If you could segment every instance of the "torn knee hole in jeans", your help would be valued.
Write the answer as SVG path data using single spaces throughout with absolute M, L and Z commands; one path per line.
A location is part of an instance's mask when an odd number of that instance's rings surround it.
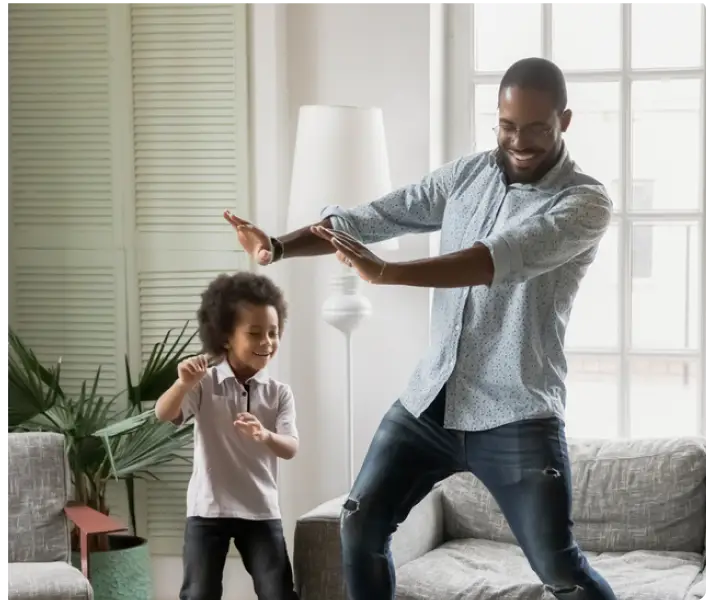
M 577 593 L 583 592 L 583 587 L 578 585 L 567 587 L 557 587 L 549 585 L 545 585 L 545 588 L 551 593 L 561 600 L 566 599 L 575 598 Z
M 555 468 L 551 467 L 546 467 L 543 471 L 544 475 L 545 475 L 552 478 L 557 479 L 561 477 L 561 473 Z
M 351 498 L 348 498 L 343 505 L 343 509 L 344 517 L 354 513 L 358 511 L 360 505 L 358 501 Z

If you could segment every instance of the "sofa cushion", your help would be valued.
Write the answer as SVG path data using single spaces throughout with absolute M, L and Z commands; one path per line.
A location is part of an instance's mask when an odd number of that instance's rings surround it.
M 63 510 L 69 500 L 70 476 L 66 461 L 64 436 L 52 433 L 11 433 L 8 437 L 8 555 L 9 562 L 37 562 L 68 561 L 70 552 L 69 527 Z
M 397 572 L 397 600 L 445 600 L 451 598 L 455 600 L 557 600 L 545 588 L 531 569 L 521 550 L 513 544 L 483 540 L 454 540 L 401 567 Z M 611 584 L 619 600 L 682 600 L 699 572 L 701 555 L 689 553 L 637 551 L 626 553 L 587 554 L 590 564 Z
M 582 549 L 596 551 L 664 550 L 702 553 L 706 528 L 706 442 L 698 437 L 677 439 L 653 440 L 578 441 L 569 443 L 572 472 L 574 533 Z M 484 486 L 472 475 L 465 473 L 448 478 L 442 485 L 446 535 L 452 539 L 475 538 L 515 543 L 515 539 L 497 505 Z
M 67 563 L 61 561 L 46 563 L 8 563 L 8 584 L 10 600 L 91 600 L 93 596 L 91 586 L 81 572 Z

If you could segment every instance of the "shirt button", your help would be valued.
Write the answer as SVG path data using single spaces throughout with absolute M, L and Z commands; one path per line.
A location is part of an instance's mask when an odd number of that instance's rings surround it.
M 243 397 L 246 397 L 247 396 L 247 392 L 243 391 L 242 394 Z
M 460 331 L 461 327 L 458 325 L 457 324 L 454 328 L 455 331 L 458 332 Z

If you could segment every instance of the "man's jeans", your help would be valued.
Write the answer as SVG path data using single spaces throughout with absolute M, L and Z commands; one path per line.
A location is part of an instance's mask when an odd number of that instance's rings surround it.
M 222 582 L 224 568 L 231 540 L 240 554 L 245 568 L 251 576 L 258 600 L 297 600 L 293 582 L 292 570 L 287 551 L 281 521 L 277 519 L 260 521 L 230 518 L 211 518 L 189 517 L 186 524 L 184 550 L 184 577 L 179 600 L 220 600 L 223 592 Z
M 457 472 L 470 471 L 487 487 L 498 503 L 534 571 L 551 592 L 560 600 L 617 600 L 608 583 L 590 567 L 573 538 L 571 515 L 571 476 L 563 423 L 556 418 L 518 422 L 481 432 L 459 432 L 442 428 L 446 396 L 443 390 L 430 407 L 417 420 L 397 401 L 388 412 L 377 430 L 359 474 L 343 509 L 341 531 L 346 588 L 350 600 L 393 600 L 395 593 L 395 573 L 390 548 L 391 535 L 414 507 L 429 493 L 434 484 Z

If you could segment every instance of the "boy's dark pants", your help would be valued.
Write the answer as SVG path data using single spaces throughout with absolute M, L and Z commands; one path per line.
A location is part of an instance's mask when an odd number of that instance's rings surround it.
M 189 517 L 186 524 L 183 560 L 184 564 L 184 578 L 179 600 L 221 600 L 223 573 L 231 539 L 241 556 L 244 566 L 252 578 L 258 600 L 298 600 L 294 590 L 292 570 L 286 547 L 281 520 L 265 520 L 261 521 L 229 518 L 211 518 Z

